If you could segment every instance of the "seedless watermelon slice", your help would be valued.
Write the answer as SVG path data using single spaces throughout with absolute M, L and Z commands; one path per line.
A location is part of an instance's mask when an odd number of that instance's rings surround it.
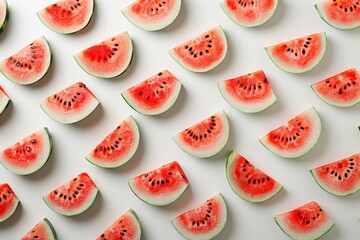
M 61 0 L 39 11 L 37 14 L 40 20 L 50 29 L 56 32 L 64 34 L 68 34 L 77 32 L 86 27 L 90 21 L 94 10 L 95 4 L 94 0 Z
M 360 77 L 356 70 L 357 69 L 352 68 L 336 75 L 311 85 L 311 88 L 320 99 L 329 104 L 339 107 L 350 107 L 360 102 Z
M 288 212 L 275 216 L 274 219 L 283 232 L 293 239 L 301 240 L 318 239 L 327 233 L 335 224 L 329 217 L 323 209 L 315 202 L 310 202 L 298 208 Z
M 325 54 L 326 48 L 326 35 L 324 31 L 319 33 L 313 34 L 292 40 L 284 42 L 265 48 L 268 55 L 275 65 L 281 69 L 287 72 L 294 73 L 303 73 L 309 71 L 318 65 L 323 58 Z
M 51 118 L 61 123 L 68 124 L 74 123 L 79 121 L 83 119 L 93 112 L 99 104 L 99 102 L 97 99 L 84 83 L 78 82 L 52 95 L 41 102 L 40 105 L 44 112 Z
M 99 236 L 96 240 L 118 240 L 116 239 L 123 240 L 140 240 L 141 238 L 141 225 L 139 219 L 137 215 L 133 209 L 129 209 L 129 210 L 113 223 L 104 233 Z
M 80 214 L 87 210 L 93 203 L 99 191 L 95 184 L 86 172 L 80 174 L 76 177 L 63 185 L 55 189 L 47 195 L 43 197 L 43 199 L 50 209 L 59 214 L 67 216 L 71 216 Z
M 185 191 L 189 187 L 189 182 L 184 172 L 178 162 L 174 161 L 154 170 L 140 175 L 130 180 L 128 184 L 133 193 L 140 199 L 145 202 L 152 205 L 158 206 L 162 206 L 167 205 L 173 202 L 179 198 Z
M 205 32 L 200 35 L 193 38 L 181 44 L 169 51 L 170 56 L 183 67 L 189 71 L 198 72 L 205 72 L 209 71 L 217 66 L 222 62 L 226 55 L 227 51 L 227 40 L 224 32 L 221 26 L 218 26 Z
M 282 185 L 277 182 L 267 174 L 256 168 L 246 159 L 242 156 L 233 151 L 229 155 L 226 164 L 226 176 L 229 184 L 233 191 L 241 198 L 247 201 L 252 202 L 262 202 L 270 199 L 273 197 L 283 189 Z
M 0 70 L 5 77 L 11 81 L 18 84 L 25 85 L 31 84 L 36 82 L 43 78 L 48 71 L 51 65 L 52 57 L 51 50 L 49 45 L 46 39 L 42 36 L 30 44 L 23 48 L 13 55 L 7 58 L 0 63 Z
M 7 25 L 9 17 L 9 9 L 6 0 L 0 0 L 0 34 L 4 31 Z
M 102 141 L 86 158 L 90 162 L 97 166 L 107 168 L 113 168 L 118 167 L 128 162 L 132 158 L 136 151 L 138 147 L 140 139 L 139 129 L 133 117 L 130 116 L 122 122 L 121 122 L 119 126 Z
M 37 171 L 44 166 L 50 157 L 52 150 L 52 139 L 48 129 L 44 128 L 30 135 L 18 142 L 4 150 L 0 154 L 0 162 L 5 168 L 14 173 L 20 175 L 27 175 L 33 173 Z
M 224 227 L 227 221 L 227 207 L 223 197 L 220 193 L 209 199 L 204 203 L 199 206 L 184 213 L 179 216 L 171 221 L 171 222 L 174 227 L 181 235 L 187 239 L 195 240 L 199 240 L 212 239 L 220 233 Z
M 81 68 L 87 73 L 96 77 L 103 78 L 112 78 L 117 76 L 123 73 L 130 65 L 132 59 L 133 53 L 133 47 L 131 39 L 127 32 L 123 32 L 104 41 L 88 48 L 79 53 L 74 56 L 74 58 Z
M 330 0 L 320 3 L 316 4 L 315 7 L 320 17 L 328 24 L 333 27 L 340 29 L 349 30 L 354 29 L 360 26 L 360 2 L 357 0 Z
M 240 111 L 247 113 L 255 113 L 264 110 L 274 104 L 277 100 L 277 99 L 267 78 L 265 73 L 261 70 L 245 75 L 223 81 L 217 83 L 220 92 L 224 98 L 231 106 Z
M 316 144 L 320 136 L 321 132 L 321 121 L 317 111 L 314 107 L 313 107 L 288 121 L 287 125 L 283 125 L 270 132 L 259 141 L 270 151 L 274 153 L 279 156 L 286 158 L 294 158 L 299 157 L 310 151 Z
M 0 86 L 0 115 L 6 110 L 11 101 L 11 100 L 7 94 L 6 93 L 4 89 Z
M 155 31 L 163 29 L 169 25 L 175 20 L 179 13 L 181 8 L 181 0 L 137 0 L 132 4 L 122 10 L 122 12 L 129 21 L 136 26 L 145 30 L 151 31 Z
M 173 138 L 176 144 L 185 152 L 195 157 L 200 158 L 205 158 L 210 157 L 218 153 L 226 144 L 228 140 L 229 136 L 230 128 L 228 120 L 226 115 L 224 111 L 221 111 L 188 128 L 174 136 Z
M 16 195 L 11 188 L 8 183 L 3 183 L 5 184 L 0 184 L 0 197 L 1 201 L 0 202 L 0 223 L 3 222 L 12 216 L 17 208 L 20 202 Z
M 169 71 L 165 70 L 156 75 L 130 88 L 122 93 L 122 96 L 129 105 L 135 110 L 140 113 L 147 115 L 157 115 L 162 113 L 170 109 L 178 98 L 182 85 Z
M 43 240 L 57 240 L 57 236 L 56 232 L 54 228 L 50 222 L 47 218 L 45 218 L 42 220 L 31 229 L 29 231 L 26 235 L 21 238 L 21 240 L 32 240 L 36 239 Z
M 277 7 L 278 0 L 223 0 L 220 4 L 222 8 L 228 17 L 234 22 L 242 26 L 249 27 L 253 27 L 258 26 L 264 23 L 270 19 L 273 15 Z
M 358 153 L 343 159 L 321 166 L 311 170 L 310 171 L 315 180 L 319 186 L 329 193 L 338 196 L 345 196 L 350 195 L 360 190 L 360 153 Z

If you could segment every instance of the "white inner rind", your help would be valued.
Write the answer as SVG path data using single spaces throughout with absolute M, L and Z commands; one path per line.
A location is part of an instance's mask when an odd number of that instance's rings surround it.
M 219 135 L 215 136 L 213 141 L 217 143 L 215 145 L 211 143 L 211 146 L 204 146 L 199 150 L 192 148 L 192 146 L 183 142 L 181 135 L 182 132 L 174 136 L 173 135 L 173 139 L 180 149 L 181 149 L 188 154 L 198 158 L 205 158 L 210 157 L 216 154 L 222 150 L 226 144 L 228 140 L 230 132 L 230 126 L 226 115 L 224 111 L 223 110 L 215 114 L 218 118 L 222 125 L 222 131 Z
M 11 209 L 8 210 L 7 214 L 2 217 L 0 217 L 0 223 L 3 222 L 12 216 L 16 210 L 20 202 L 16 196 L 14 196 L 14 199 L 12 203 Z
M 125 155 L 118 159 L 114 161 L 108 162 L 102 160 L 95 157 L 90 153 L 86 158 L 89 161 L 95 165 L 100 167 L 109 168 L 113 168 L 121 166 L 128 162 L 134 155 L 138 148 L 140 140 L 140 134 L 139 129 L 136 122 L 132 116 L 129 116 L 128 118 L 123 121 L 126 122 L 131 125 L 132 131 L 132 133 L 134 137 L 134 141 L 131 145 L 127 155 Z
M 51 22 L 51 18 L 48 17 L 45 9 L 43 9 L 37 12 L 37 15 L 43 24 L 53 31 L 58 33 L 65 34 L 70 34 L 79 31 L 87 26 L 92 17 L 95 5 L 94 0 L 87 0 L 86 2 L 90 5 L 89 7 L 90 11 L 88 12 L 84 22 L 82 24 L 78 24 L 71 27 L 66 26 L 65 28 L 62 27 L 62 23 L 60 22 L 54 24 Z M 68 1 L 66 0 L 62 0 L 57 2 L 56 1 L 57 4 Z
M 175 5 L 172 10 L 172 11 L 167 13 L 166 16 L 161 19 L 157 21 L 150 21 L 153 19 L 141 19 L 142 15 L 140 15 L 140 16 L 132 11 L 132 7 L 138 3 L 138 2 L 142 2 L 145 0 L 138 0 L 132 4 L 122 10 L 123 15 L 134 25 L 144 30 L 151 31 L 157 31 L 162 29 L 166 27 L 172 23 L 177 17 L 180 11 L 181 7 L 181 0 L 172 0 L 175 1 Z
M 322 127 L 320 117 L 318 113 L 314 107 L 311 108 L 304 112 L 307 116 L 308 118 L 312 120 L 312 130 L 307 143 L 302 147 L 297 150 L 286 149 L 282 150 L 279 149 L 275 146 L 273 144 L 268 138 L 268 135 L 264 136 L 260 141 L 262 145 L 270 151 L 279 156 L 286 158 L 294 158 L 299 157 L 310 151 L 316 144 L 320 136 Z
M 5 94 L 0 91 L 0 115 L 4 112 L 8 105 L 10 101 L 10 98 Z
M 2 28 L 4 23 L 5 23 L 6 17 L 8 13 L 7 3 L 6 0 L 0 0 L 0 8 L 3 12 L 1 13 L 4 13 L 0 15 L 0 29 Z
M 235 16 L 235 12 L 230 9 L 226 3 L 226 0 L 221 2 L 220 1 L 220 5 L 223 10 L 230 20 L 231 20 L 235 23 L 241 26 L 248 27 L 255 27 L 263 24 L 269 20 L 273 15 L 274 14 L 277 7 L 278 1 L 276 0 L 274 0 L 274 5 L 272 9 L 266 13 L 267 14 L 262 13 L 262 18 L 258 19 L 258 21 L 252 22 L 242 21 Z
M 313 59 L 311 64 L 308 66 L 304 68 L 295 67 L 287 66 L 275 56 L 273 55 L 271 50 L 272 46 L 266 47 L 265 49 L 269 57 L 276 66 L 282 70 L 286 72 L 293 73 L 304 73 L 311 70 L 318 65 L 323 58 L 324 57 L 327 45 L 327 41 L 326 34 L 325 32 L 319 32 L 322 44 L 321 45 L 322 47 L 317 56 Z
M 223 81 L 222 82 L 218 82 L 217 85 L 221 94 L 228 104 L 232 106 L 234 108 L 242 112 L 249 113 L 256 113 L 264 110 L 273 105 L 277 100 L 277 99 L 274 93 L 270 94 L 269 95 L 266 99 L 263 99 L 249 103 L 241 102 L 240 100 L 236 99 L 230 95 L 226 89 L 226 85 Z
M 174 50 L 174 49 L 169 50 L 168 52 L 171 57 L 181 66 L 186 69 L 193 72 L 206 72 L 211 70 L 217 66 L 223 61 L 226 56 L 228 47 L 227 43 L 227 39 L 222 27 L 220 25 L 213 29 L 216 31 L 222 36 L 221 39 L 217 39 L 222 42 L 224 47 L 221 57 L 216 61 L 209 65 L 205 68 L 194 68 L 183 61 L 182 58 L 179 57 Z M 200 36 L 197 36 L 192 39 L 188 40 L 191 41 L 199 37 Z
M 328 4 L 330 2 L 332 2 L 332 0 L 328 1 L 327 1 L 317 4 L 315 4 L 315 8 L 317 12 L 321 19 L 322 19 L 329 25 L 338 29 L 345 30 L 351 30 L 360 27 L 360 20 L 357 22 L 352 23 L 354 24 L 349 24 L 345 23 L 343 24 L 337 23 L 329 18 L 325 12 L 324 10 L 324 6 Z
M 191 230 L 184 228 L 179 217 L 175 218 L 171 222 L 174 227 L 181 235 L 187 239 L 195 240 L 199 240 L 212 239 L 218 235 L 221 232 L 225 225 L 227 221 L 227 207 L 223 197 L 220 193 L 213 197 L 214 198 L 219 206 L 219 212 L 222 214 L 215 220 L 211 219 L 209 220 L 214 221 L 218 222 L 218 223 L 217 227 L 209 230 L 209 231 L 201 233 L 192 233 Z M 188 224 L 191 225 L 191 223 Z
M 38 137 L 40 142 L 42 143 L 42 146 L 40 150 L 43 150 L 36 153 L 37 158 L 36 160 L 32 159 L 31 160 L 33 161 L 33 165 L 26 168 L 19 167 L 15 165 L 10 165 L 7 160 L 6 155 L 3 151 L 0 155 L 0 163 L 7 169 L 11 172 L 12 172 L 18 175 L 27 175 L 33 173 L 37 171 L 45 165 L 51 154 L 52 148 L 52 139 L 48 129 L 44 128 L 35 133 L 36 137 Z

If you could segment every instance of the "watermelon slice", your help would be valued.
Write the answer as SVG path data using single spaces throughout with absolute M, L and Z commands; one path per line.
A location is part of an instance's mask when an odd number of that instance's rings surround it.
M 96 240 L 140 240 L 141 238 L 141 225 L 139 219 L 134 210 L 130 209 L 113 223 L 104 233 L 99 236 Z
M 289 41 L 284 42 L 265 48 L 268 55 L 275 65 L 281 69 L 287 72 L 294 73 L 303 73 L 309 71 L 318 65 L 323 58 L 325 54 L 326 48 L 326 35 L 324 31 L 319 33 L 313 34 L 299 38 Z
M 31 229 L 26 235 L 21 238 L 21 240 L 32 240 L 36 239 L 43 240 L 57 240 L 57 235 L 55 230 L 53 226 L 47 218 L 45 218 L 42 220 Z
M 185 152 L 195 157 L 200 158 L 205 158 L 210 157 L 218 153 L 226 144 L 228 140 L 229 136 L 230 128 L 228 120 L 226 115 L 224 111 L 221 111 L 188 128 L 174 136 L 173 138 L 176 144 Z
M 360 78 L 358 73 L 356 69 L 352 68 L 336 75 L 311 85 L 312 89 L 319 98 L 325 102 L 331 105 L 339 107 L 350 107 L 360 102 Z
M 50 96 L 41 102 L 40 105 L 44 112 L 51 118 L 61 123 L 68 124 L 74 123 L 79 121 L 83 119 L 92 113 L 100 103 L 97 99 L 84 83 L 78 82 Z
M 137 125 L 133 117 L 129 116 L 128 118 L 121 122 L 119 126 L 102 141 L 86 158 L 89 162 L 97 166 L 107 168 L 113 168 L 118 167 L 128 162 L 132 158 L 136 151 L 138 147 L 140 138 L 139 130 Z
M 121 10 L 122 12 L 127 19 L 133 24 L 138 27 L 145 30 L 151 31 L 155 31 L 163 29 L 169 25 L 175 20 L 179 13 L 181 8 L 181 0 L 137 0 L 127 7 Z
M 329 193 L 338 196 L 345 196 L 350 195 L 360 190 L 360 153 L 358 153 L 343 159 L 321 166 L 311 170 L 310 171 L 315 180 L 319 186 Z
M 171 222 L 174 227 L 181 235 L 187 239 L 198 240 L 212 239 L 220 233 L 224 227 L 227 221 L 227 207 L 223 197 L 220 193 L 209 199 L 204 203 L 199 206 L 184 213 L 179 216 L 171 221 Z
M 122 93 L 122 96 L 129 105 L 131 107 L 138 112 L 147 115 L 157 115 L 163 113 L 171 108 L 177 99 L 179 95 L 182 85 L 169 71 L 165 70 L 156 75 L 130 88 Z
M 273 15 L 277 7 L 278 0 L 225 0 L 220 3 L 222 8 L 228 17 L 234 22 L 242 26 L 247 27 L 253 27 L 258 26 L 268 21 Z
M 138 198 L 147 203 L 153 205 L 158 206 L 162 206 L 167 205 L 173 202 L 179 198 L 185 191 L 189 187 L 189 182 L 184 172 L 178 162 L 174 161 L 154 170 L 140 175 L 130 180 L 129 181 L 129 186 L 132 191 Z
M 60 0 L 39 11 L 37 15 L 42 22 L 46 26 L 50 29 L 56 32 L 63 34 L 68 34 L 77 32 L 86 27 L 89 23 L 93 14 L 95 6 L 94 0 Z
M 221 26 L 218 26 L 205 32 L 181 44 L 169 51 L 170 56 L 183 67 L 189 71 L 198 72 L 205 72 L 209 71 L 217 66 L 222 62 L 226 55 L 227 51 L 227 40 L 224 32 Z
M 123 32 L 104 41 L 88 48 L 79 53 L 74 56 L 74 58 L 79 65 L 84 71 L 93 76 L 101 78 L 112 78 L 117 76 L 125 72 L 130 65 L 132 59 L 133 53 L 133 47 L 131 39 L 127 32 Z
M 285 234 L 286 234 L 293 239 L 302 240 L 317 239 L 326 234 L 335 224 L 329 217 L 323 209 L 315 202 L 310 202 L 298 208 L 288 212 L 278 215 L 274 217 L 275 221 Z
M 299 157 L 310 151 L 316 144 L 320 136 L 321 132 L 321 121 L 317 111 L 314 107 L 313 107 L 288 121 L 287 125 L 283 125 L 270 132 L 260 140 L 261 144 L 270 151 L 274 153 L 279 156 L 286 158 L 294 158 Z
M 283 189 L 282 185 L 281 185 L 272 178 L 260 170 L 256 168 L 246 159 L 242 156 L 238 154 L 233 150 L 229 155 L 226 164 L 226 176 L 229 184 L 233 191 L 241 198 L 247 201 L 252 202 L 262 202 L 270 199 L 273 197 Z
M 37 82 L 45 76 L 49 69 L 51 65 L 52 58 L 51 49 L 46 39 L 42 36 L 30 44 L 23 48 L 13 55 L 0 62 L 0 70 L 5 77 L 11 81 L 18 84 L 25 85 L 31 84 Z
M 6 27 L 8 22 L 9 16 L 9 10 L 8 5 L 6 1 L 7 0 L 0 0 L 0 34 L 2 34 Z
M 43 199 L 50 209 L 59 214 L 67 216 L 71 216 L 80 214 L 87 210 L 93 203 L 99 191 L 95 184 L 86 172 L 80 174 L 76 177 L 63 185 L 55 189 L 47 195 L 43 197 Z
M 20 141 L 16 143 L 4 150 L 0 154 L 0 162 L 5 168 L 14 173 L 20 175 L 27 175 L 33 173 L 37 171 L 44 166 L 50 157 L 52 150 L 52 139 L 48 129 L 46 127 L 28 136 Z
M 260 70 L 249 74 L 219 82 L 217 84 L 221 94 L 226 101 L 233 107 L 238 110 L 247 113 L 255 113 L 264 110 L 274 104 L 277 100 L 272 88 L 265 74 L 262 70 Z
M 360 2 L 357 0 L 328 0 L 321 3 L 316 4 L 315 7 L 319 15 L 325 22 L 331 26 L 339 29 L 348 30 L 354 29 L 360 27 Z
M 7 182 L 2 184 L 0 184 L 0 223 L 3 222 L 12 216 L 17 208 L 20 202 L 19 200 Z
M 5 111 L 9 105 L 11 101 L 11 100 L 3 88 L 0 85 L 0 116 L 4 111 L 5 113 Z

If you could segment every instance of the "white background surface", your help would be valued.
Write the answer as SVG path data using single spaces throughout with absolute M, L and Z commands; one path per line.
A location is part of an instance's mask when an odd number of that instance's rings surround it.
M 97 0 L 93 19 L 87 29 L 72 35 L 64 36 L 51 31 L 40 22 L 35 13 L 55 1 L 47 0 L 32 1 L 24 0 L 8 0 L 11 10 L 10 21 L 5 33 L 0 37 L 0 59 L 4 59 L 43 34 L 47 38 L 53 50 L 53 64 L 51 70 L 43 80 L 31 86 L 21 86 L 11 83 L 0 75 L 0 83 L 11 97 L 13 101 L 9 109 L 0 118 L 0 149 L 4 149 L 19 140 L 45 126 L 50 129 L 54 142 L 53 153 L 47 164 L 38 172 L 29 176 L 17 176 L 0 167 L 0 182 L 8 182 L 21 200 L 21 206 L 11 218 L 0 225 L 0 239 L 18 239 L 44 217 L 48 218 L 56 229 L 59 239 L 94 239 L 128 209 L 133 208 L 140 218 L 143 226 L 143 240 L 182 239 L 170 224 L 170 220 L 186 210 L 197 206 L 208 198 L 220 192 L 224 195 L 229 208 L 229 215 L 227 225 L 217 239 L 287 239 L 272 219 L 274 215 L 293 209 L 312 200 L 317 201 L 337 224 L 323 239 L 335 239 L 352 240 L 359 239 L 360 193 L 342 198 L 333 196 L 323 191 L 313 180 L 308 170 L 359 152 L 360 136 L 357 126 L 360 122 L 360 105 L 347 109 L 341 109 L 325 104 L 311 92 L 310 84 L 352 67 L 360 68 L 360 30 L 342 31 L 331 28 L 318 17 L 313 5 L 317 2 L 312 0 L 300 1 L 279 0 L 279 5 L 272 19 L 260 27 L 249 29 L 238 26 L 226 17 L 219 5 L 218 0 L 184 0 L 180 14 L 173 24 L 160 32 L 146 32 L 130 24 L 121 13 L 121 9 L 130 4 L 133 0 Z M 311 152 L 300 158 L 289 160 L 275 156 L 262 147 L 258 140 L 267 132 L 314 105 L 322 117 L 323 131 L 317 146 Z M 83 49 L 126 30 L 133 39 L 135 49 L 133 63 L 126 73 L 114 79 L 107 80 L 91 77 L 78 67 L 72 56 Z M 128 189 L 127 180 L 139 174 L 156 168 L 173 160 L 178 160 L 189 178 L 191 186 L 179 200 L 166 207 L 153 207 L 142 202 Z M 228 38 L 229 52 L 223 63 L 214 70 L 204 74 L 197 74 L 184 70 L 170 58 L 166 51 L 178 44 L 219 24 L 223 26 Z M 226 156 L 232 148 L 244 155 L 255 165 L 276 179 L 284 186 L 284 190 L 270 201 L 259 204 L 247 203 L 236 196 L 227 184 L 224 171 Z M 120 92 L 137 83 L 167 68 L 184 84 L 178 100 L 168 112 L 156 117 L 144 116 L 133 111 L 121 97 Z M 241 113 L 230 107 L 222 98 L 216 87 L 216 82 L 251 72 L 262 68 L 268 76 L 279 101 L 264 112 L 252 115 Z M 285 73 L 274 66 L 268 58 L 264 50 L 265 46 L 320 31 L 326 31 L 328 38 L 328 47 L 325 57 L 318 67 L 306 74 L 296 75 Z M 196 159 L 182 152 L 171 139 L 172 135 L 222 109 L 227 112 L 231 126 L 231 137 L 224 150 L 211 159 Z M 102 139 L 130 114 L 137 120 L 142 137 L 138 151 L 132 160 L 124 166 L 113 170 L 102 169 L 88 163 L 84 158 Z M 62 125 L 50 119 L 43 113 L 38 104 L 42 99 L 76 82 L 83 81 L 100 100 L 101 106 L 85 120 L 73 125 Z M 75 217 L 65 217 L 52 212 L 43 202 L 41 197 L 83 171 L 88 171 L 102 193 L 87 212 Z

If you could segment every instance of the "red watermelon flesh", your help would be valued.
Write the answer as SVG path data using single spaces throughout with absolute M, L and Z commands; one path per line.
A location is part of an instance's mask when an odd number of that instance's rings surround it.
M 157 115 L 163 113 L 171 108 L 177 99 L 179 95 L 182 85 L 169 71 L 165 70 L 156 75 L 130 88 L 122 93 L 122 96 L 129 105 L 135 110 L 140 113 L 147 115 Z
M 281 126 L 270 132 L 259 141 L 270 151 L 282 157 L 287 158 L 292 158 L 299 157 L 310 151 L 314 147 L 318 140 L 320 136 L 321 132 L 321 121 L 316 109 L 313 107 L 289 120 L 287 124 Z
M 322 32 L 314 34 L 308 35 L 303 37 L 280 43 L 266 48 L 267 53 L 270 58 L 276 66 L 283 70 L 287 72 L 294 73 L 303 73 L 309 71 L 319 64 L 319 63 L 323 58 L 325 54 L 326 46 L 326 36 L 325 32 Z
M 269 82 L 265 74 L 262 70 L 261 70 L 241 76 L 231 79 L 226 80 L 218 83 L 218 87 L 221 93 L 224 98 L 231 106 L 240 111 L 248 113 L 255 113 L 263 110 L 269 107 L 275 103 L 277 99 Z
M 341 196 L 346 196 L 354 193 L 360 190 L 360 153 L 358 153 L 348 157 L 313 169 L 310 171 L 315 180 L 319 185 L 322 188 L 326 191 L 334 195 Z
M 94 0 L 60 0 L 39 11 L 37 14 L 40 20 L 50 29 L 56 32 L 64 34 L 68 34 L 76 32 L 86 27 L 90 21 L 94 10 L 95 4 Z
M 20 201 L 19 200 L 7 182 L 2 184 L 0 184 L 0 223 L 3 222 L 9 218 L 13 215 Z
M 3 88 L 0 85 L 0 115 L 5 111 L 9 104 L 11 100 Z
M 264 23 L 270 19 L 273 15 L 276 9 L 278 1 L 276 0 L 224 0 L 220 4 L 222 8 L 229 18 L 236 23 L 242 26 L 248 27 L 252 27 L 260 25 Z
M 78 82 L 52 95 L 41 102 L 40 105 L 43 110 L 48 116 L 57 121 L 61 123 L 68 124 L 74 123 L 79 121 L 83 119 L 93 112 L 99 104 L 98 100 L 84 83 Z
M 5 77 L 11 81 L 18 84 L 22 85 L 26 85 L 34 83 L 38 81 L 43 78 L 48 71 L 51 65 L 52 57 L 50 46 L 45 38 L 46 37 L 40 37 L 30 44 L 20 50 L 13 55 L 7 58 L 0 63 L 0 70 Z
M 240 197 L 245 200 L 251 202 L 262 202 L 268 200 L 273 197 L 282 190 L 282 186 L 267 174 L 256 168 L 246 159 L 242 156 L 233 151 L 229 154 L 226 166 L 226 174 L 228 182 L 233 191 Z
M 43 240 L 56 240 L 57 238 L 57 236 L 54 228 L 50 222 L 47 218 L 44 218 L 44 219 L 34 226 L 26 235 L 21 238 L 21 240 L 36 240 L 34 239 Z
M 170 56 L 183 67 L 188 70 L 195 72 L 206 72 L 214 68 L 220 64 L 226 56 L 227 50 L 227 40 L 224 32 L 221 26 L 218 26 L 203 33 L 177 46 L 169 51 Z
M 171 221 L 174 227 L 181 235 L 187 239 L 200 240 L 211 239 L 217 236 L 221 232 L 225 225 L 227 221 L 227 207 L 223 197 L 221 194 L 218 194 L 213 197 L 209 199 L 204 203 L 199 206 L 184 213 L 179 216 Z
M 356 28 L 360 26 L 360 2 L 357 0 L 330 0 L 320 3 L 316 4 L 315 7 L 319 15 L 325 22 L 334 27 L 340 29 L 352 29 Z
M 74 56 L 74 58 L 81 68 L 86 72 L 96 77 L 105 78 L 112 78 L 117 76 L 121 74 L 126 71 L 129 66 L 130 66 L 133 54 L 133 47 L 131 39 L 127 31 L 119 34 L 86 49 L 79 53 Z
M 97 166 L 107 168 L 112 168 L 120 166 L 128 162 L 132 158 L 136 151 L 138 147 L 140 139 L 139 129 L 133 117 L 130 116 L 122 122 L 121 122 L 119 126 L 102 141 L 86 158 L 90 162 Z
M 189 182 L 184 172 L 178 162 L 174 161 L 154 170 L 140 175 L 130 180 L 129 181 L 129 187 L 137 197 L 143 201 L 152 205 L 161 206 L 169 204 L 173 202 L 178 199 L 189 186 Z
M 358 73 L 355 68 L 352 68 L 336 75 L 311 85 L 312 89 L 320 99 L 329 104 L 340 107 L 350 107 L 360 102 L 360 77 Z
M 122 12 L 129 21 L 136 26 L 145 30 L 152 31 L 156 31 L 164 28 L 171 24 L 175 20 L 179 13 L 181 8 L 181 0 L 138 0 L 133 3 L 127 7 L 122 10 Z
M 287 235 L 293 239 L 304 240 L 313 239 L 317 239 L 326 234 L 335 224 L 329 217 L 323 209 L 315 202 L 310 202 L 298 208 L 288 212 L 275 216 L 275 221 L 278 225 Z
M 99 236 L 96 240 L 140 240 L 141 238 L 141 227 L 139 219 L 134 210 L 130 209 L 113 223 L 104 233 Z
M 57 213 L 62 215 L 69 216 L 77 215 L 87 210 L 93 203 L 98 193 L 98 189 L 88 174 L 84 172 L 80 174 L 76 177 L 63 185 L 55 189 L 47 195 L 43 197 L 43 199 L 50 209 Z

